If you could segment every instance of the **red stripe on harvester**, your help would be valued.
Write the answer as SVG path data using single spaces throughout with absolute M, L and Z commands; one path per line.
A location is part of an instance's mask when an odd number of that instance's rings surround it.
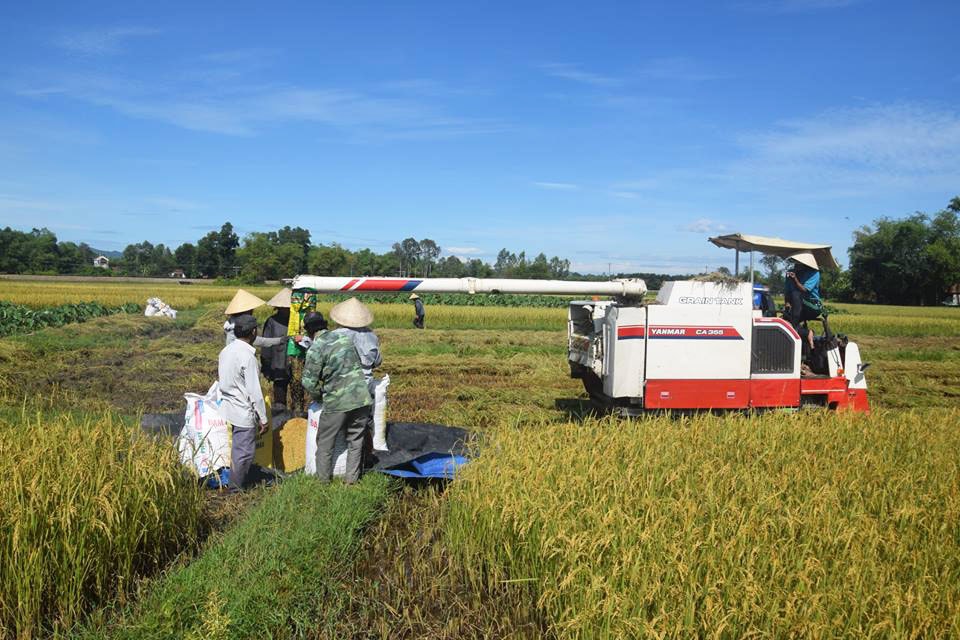
M 402 289 L 409 281 L 408 279 L 374 279 L 370 278 L 363 281 L 355 290 L 360 291 L 397 291 Z
M 755 318 L 754 320 L 755 324 L 778 324 L 785 327 L 792 336 L 798 340 L 801 338 L 793 326 L 787 321 L 782 318 Z
M 346 285 L 341 288 L 341 291 L 345 291 L 350 290 L 350 289 L 357 281 L 357 279 L 351 279 Z
M 624 326 L 618 328 L 618 338 L 631 337 L 643 337 L 645 334 L 645 328 L 642 326 Z

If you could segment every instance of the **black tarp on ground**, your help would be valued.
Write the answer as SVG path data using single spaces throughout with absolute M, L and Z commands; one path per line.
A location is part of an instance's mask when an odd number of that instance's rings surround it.
M 375 451 L 368 457 L 366 467 L 376 470 L 382 470 L 402 465 L 427 454 L 434 453 L 466 457 L 470 433 L 465 429 L 443 425 L 427 423 L 388 422 L 387 437 L 388 452 Z M 151 434 L 161 436 L 177 437 L 184 426 L 186 416 L 182 413 L 143 414 L 141 421 L 141 430 Z M 290 418 L 290 414 L 285 413 L 274 417 L 272 424 L 276 429 Z
M 437 453 L 447 455 L 466 456 L 470 434 L 465 429 L 443 425 L 424 423 L 388 423 L 387 436 L 387 444 L 389 452 L 374 451 L 372 469 L 381 470 L 402 465 L 429 453 Z

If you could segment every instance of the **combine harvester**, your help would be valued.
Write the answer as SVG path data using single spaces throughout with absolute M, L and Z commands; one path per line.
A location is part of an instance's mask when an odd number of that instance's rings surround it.
M 323 293 L 405 292 L 430 293 L 489 293 L 611 296 L 610 300 L 571 301 L 568 313 L 568 356 L 572 377 L 581 379 L 593 402 L 602 408 L 633 416 L 645 410 L 730 410 L 821 407 L 837 410 L 869 411 L 864 370 L 857 344 L 833 335 L 826 320 L 822 319 L 824 329 L 811 352 L 806 354 L 799 334 L 789 322 L 764 309 L 772 309 L 768 293 L 756 292 L 758 298 L 767 297 L 757 305 L 753 283 L 692 280 L 665 282 L 654 302 L 643 302 L 647 287 L 641 279 L 588 282 L 522 279 L 325 277 L 303 275 L 293 281 L 293 289 Z M 739 252 L 750 252 L 751 274 L 754 251 L 786 257 L 801 250 L 813 253 L 820 265 L 830 268 L 837 266 L 828 245 L 812 245 L 756 236 L 735 234 L 709 239 L 719 247 L 736 249 L 739 268 Z

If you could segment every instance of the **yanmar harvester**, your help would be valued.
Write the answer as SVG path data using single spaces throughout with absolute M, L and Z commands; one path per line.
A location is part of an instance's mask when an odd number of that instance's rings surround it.
M 595 299 L 570 302 L 568 314 L 568 357 L 572 377 L 581 379 L 592 400 L 599 406 L 627 415 L 649 410 L 730 410 L 817 407 L 839 410 L 869 411 L 864 369 L 857 343 L 833 334 L 825 317 L 818 319 L 824 327 L 811 350 L 791 323 L 776 315 L 769 294 L 756 290 L 751 282 L 694 280 L 665 282 L 653 302 L 643 300 L 648 288 L 642 280 L 617 280 L 605 282 L 470 278 L 436 278 L 326 277 L 303 275 L 294 279 L 292 288 L 320 293 L 356 293 L 373 292 L 553 294 L 591 296 Z M 837 266 L 828 246 L 792 242 L 774 238 L 734 234 L 709 239 L 716 245 L 737 250 L 737 268 L 741 251 L 751 254 L 755 251 L 785 257 L 804 250 L 813 253 L 822 269 Z

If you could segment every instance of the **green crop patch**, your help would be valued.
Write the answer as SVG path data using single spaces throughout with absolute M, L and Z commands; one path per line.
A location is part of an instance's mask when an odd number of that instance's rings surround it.
M 164 576 L 148 588 L 149 594 L 105 631 L 101 628 L 91 631 L 85 636 L 135 639 L 267 637 L 276 638 L 304 638 L 338 622 L 345 604 L 346 591 L 340 585 L 360 544 L 362 530 L 378 515 L 390 489 L 390 481 L 384 475 L 372 474 L 352 488 L 338 482 L 326 486 L 310 476 L 293 477 L 271 491 L 243 520 L 210 544 L 195 561 Z

